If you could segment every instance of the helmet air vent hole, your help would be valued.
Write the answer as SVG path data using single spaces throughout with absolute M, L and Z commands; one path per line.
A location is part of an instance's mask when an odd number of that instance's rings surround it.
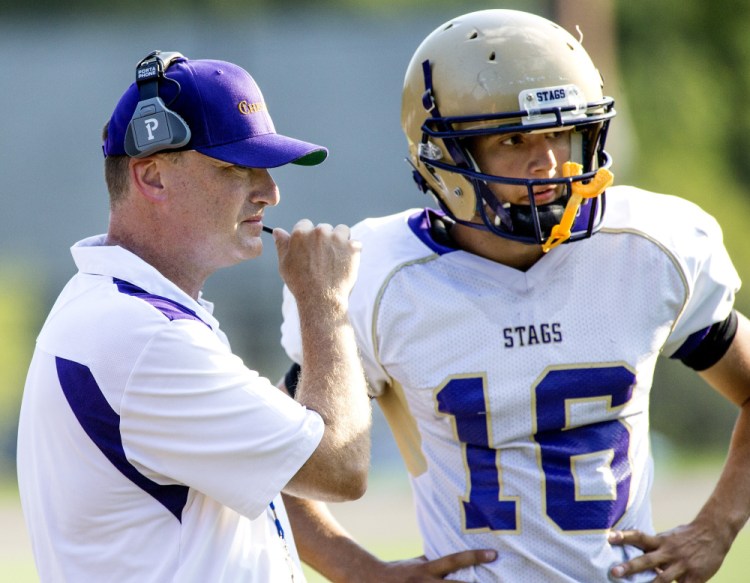
M 489 58 L 490 61 L 495 61 L 496 55 L 496 54 L 494 51 L 490 53 Z
M 478 32 L 476 31 L 474 31 L 470 34 L 469 39 L 469 40 L 473 40 L 477 38 L 478 38 Z

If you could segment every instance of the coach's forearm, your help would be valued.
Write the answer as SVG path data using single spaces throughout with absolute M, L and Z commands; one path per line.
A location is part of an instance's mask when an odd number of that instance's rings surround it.
M 284 490 L 297 496 L 330 501 L 338 501 L 360 498 L 365 492 L 370 459 L 370 439 L 371 405 L 353 331 L 348 319 L 346 299 L 329 296 L 321 300 L 302 302 L 299 306 L 304 363 L 295 398 L 302 404 L 321 415 L 325 425 L 325 430 L 320 444 L 308 461 Z

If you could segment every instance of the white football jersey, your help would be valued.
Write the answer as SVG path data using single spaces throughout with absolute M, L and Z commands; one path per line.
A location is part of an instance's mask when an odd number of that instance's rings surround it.
M 592 238 L 553 249 L 526 272 L 439 244 L 430 236 L 430 213 L 416 210 L 362 222 L 353 229 L 353 237 L 363 242 L 360 275 L 351 296 L 350 313 L 371 387 L 391 427 L 409 471 L 425 553 L 430 559 L 466 549 L 495 548 L 499 555 L 494 563 L 460 571 L 454 578 L 465 581 L 542 583 L 607 581 L 610 567 L 640 553 L 636 548 L 608 545 L 607 534 L 611 528 L 653 531 L 649 498 L 653 472 L 649 441 L 649 395 L 657 356 L 673 354 L 690 335 L 728 317 L 740 280 L 725 250 L 717 223 L 689 201 L 627 187 L 614 187 L 607 191 L 607 210 L 602 230 Z M 302 362 L 297 317 L 293 299 L 286 291 L 282 342 L 292 360 Z M 628 580 L 649 582 L 655 575 L 646 573 Z

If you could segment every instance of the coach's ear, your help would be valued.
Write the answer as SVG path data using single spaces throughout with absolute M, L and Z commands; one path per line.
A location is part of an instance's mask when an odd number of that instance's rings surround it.
M 129 161 L 129 173 L 131 182 L 142 195 L 153 202 L 160 202 L 165 200 L 167 195 L 161 172 L 161 164 L 162 160 L 153 156 L 141 158 L 131 158 Z

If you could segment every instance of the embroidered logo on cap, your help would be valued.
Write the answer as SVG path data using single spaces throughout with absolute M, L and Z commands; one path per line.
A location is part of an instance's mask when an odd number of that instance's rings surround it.
M 245 100 L 239 101 L 238 108 L 242 115 L 248 115 L 254 113 L 265 111 L 267 111 L 266 103 L 262 102 L 254 103 L 249 103 Z

